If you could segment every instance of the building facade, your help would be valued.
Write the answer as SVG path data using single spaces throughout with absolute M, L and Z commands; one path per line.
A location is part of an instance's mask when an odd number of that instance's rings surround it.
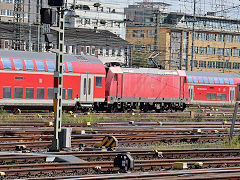
M 68 11 L 66 15 L 66 20 L 65 22 L 66 26 L 70 27 L 81 28 L 96 29 L 103 30 L 107 30 L 117 35 L 123 39 L 125 39 L 125 21 L 124 23 L 125 16 L 123 11 L 120 7 L 119 5 L 116 5 L 104 3 L 99 3 L 99 1 L 77 0 L 68 0 L 67 3 L 67 7 L 71 9 L 71 11 Z
M 203 16 L 195 16 L 188 14 L 161 12 L 161 10 L 157 12 L 152 11 L 152 20 L 149 24 L 143 19 L 138 20 L 136 17 L 131 23 L 127 23 L 126 32 L 126 40 L 134 44 L 134 50 L 143 54 L 147 59 L 154 52 L 158 52 L 157 60 L 159 64 L 162 67 L 166 69 L 180 69 L 198 71 L 205 71 L 235 73 L 239 73 L 240 65 L 240 20 L 214 16 L 214 14 Z M 133 16 L 126 14 L 126 18 Z M 127 13 L 126 8 L 125 11 Z

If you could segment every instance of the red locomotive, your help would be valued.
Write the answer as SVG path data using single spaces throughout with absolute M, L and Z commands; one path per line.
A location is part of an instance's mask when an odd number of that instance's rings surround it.
M 134 68 L 112 67 L 105 68 L 101 61 L 95 57 L 87 56 L 80 56 L 64 55 L 63 96 L 63 107 L 76 107 L 85 110 L 91 108 L 97 110 L 106 110 L 110 112 L 122 112 L 137 108 L 143 111 L 155 110 L 157 112 L 161 112 L 165 110 L 183 110 L 188 104 L 215 105 L 228 105 L 233 104 L 240 95 L 240 76 L 237 74 L 191 72 L 179 70 L 162 70 L 155 68 Z M 0 86 L 0 106 L 15 108 L 32 107 L 48 108 L 53 106 L 53 74 L 55 67 L 55 54 L 0 50 L 0 75 L 1 79 Z

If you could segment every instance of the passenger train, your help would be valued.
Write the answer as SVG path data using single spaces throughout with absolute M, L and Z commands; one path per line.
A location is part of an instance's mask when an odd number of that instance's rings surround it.
M 98 111 L 118 112 L 122 112 L 137 108 L 145 112 L 152 110 L 159 112 L 170 110 L 182 110 L 188 105 L 194 104 L 207 105 L 233 105 L 240 95 L 240 76 L 237 74 L 194 72 L 179 70 L 163 70 L 155 68 L 130 68 L 117 66 L 111 67 L 106 67 L 98 58 L 90 56 L 82 56 L 64 55 L 64 69 L 62 95 L 64 108 L 71 108 L 80 109 L 84 111 L 90 109 Z M 55 54 L 51 53 L 24 52 L 18 51 L 0 50 L 0 105 L 9 108 L 39 108 L 44 109 L 53 107 L 53 87 L 55 64 Z

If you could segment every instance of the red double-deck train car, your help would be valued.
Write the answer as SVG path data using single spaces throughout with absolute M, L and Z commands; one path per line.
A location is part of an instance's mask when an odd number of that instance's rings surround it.
M 180 109 L 184 109 L 186 104 L 188 101 L 188 89 L 185 89 L 186 77 L 185 71 L 167 70 L 162 70 L 155 68 L 132 68 L 110 67 L 107 72 L 106 85 L 106 94 L 108 106 L 109 110 L 114 111 L 122 111 L 126 109 L 140 107 L 140 109 L 144 111 L 153 110 L 160 112 L 164 110 L 173 109 L 177 110 Z
M 44 107 L 49 108 L 49 106 L 53 106 L 53 87 L 55 64 L 55 59 L 56 55 L 51 53 L 43 53 L 25 52 L 0 50 L 0 55 L 0 106 L 5 106 L 20 107 L 20 108 L 32 106 L 43 108 Z M 101 61 L 94 57 L 86 56 L 80 56 L 64 55 L 64 62 L 63 87 L 62 91 L 63 99 L 63 106 L 72 107 L 76 105 L 81 108 L 90 107 L 94 105 L 96 106 L 105 100 L 105 69 Z
M 208 105 L 230 105 L 235 103 L 237 98 L 238 99 L 239 99 L 240 91 L 240 75 L 236 74 L 223 73 L 201 72 L 192 72 L 188 71 L 186 72 L 187 78 L 187 84 L 185 84 L 185 89 L 188 88 L 189 92 L 189 104 Z

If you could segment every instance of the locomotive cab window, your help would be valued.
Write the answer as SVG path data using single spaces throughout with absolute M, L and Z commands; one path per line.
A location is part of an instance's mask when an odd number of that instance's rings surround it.
M 45 91 L 44 93 L 44 88 L 37 88 L 37 99 L 44 99 L 44 95 Z
M 68 89 L 68 100 L 72 100 L 73 90 L 72 89 Z
M 12 67 L 10 59 L 8 59 L 2 58 L 3 68 L 5 70 L 12 70 Z
M 44 62 L 42 61 L 36 61 L 37 71 L 45 71 L 45 69 Z
M 114 81 L 117 81 L 118 79 L 118 74 L 115 74 L 114 77 Z
M 14 90 L 14 99 L 22 99 L 23 97 L 23 88 L 21 87 L 15 87 Z
M 26 66 L 26 70 L 34 71 L 34 65 L 32 60 L 24 60 Z
M 3 87 L 3 99 L 7 98 L 11 98 L 11 87 Z
M 95 87 L 100 88 L 102 88 L 102 77 L 96 77 L 95 86 Z
M 54 62 L 50 61 L 46 61 L 47 67 L 48 68 L 48 72 L 54 72 L 55 68 L 55 66 Z
M 27 87 L 26 90 L 26 99 L 34 99 L 34 88 L 30 87 Z
M 23 70 L 23 64 L 21 60 L 19 59 L 14 59 L 13 62 L 14 62 L 15 70 Z

